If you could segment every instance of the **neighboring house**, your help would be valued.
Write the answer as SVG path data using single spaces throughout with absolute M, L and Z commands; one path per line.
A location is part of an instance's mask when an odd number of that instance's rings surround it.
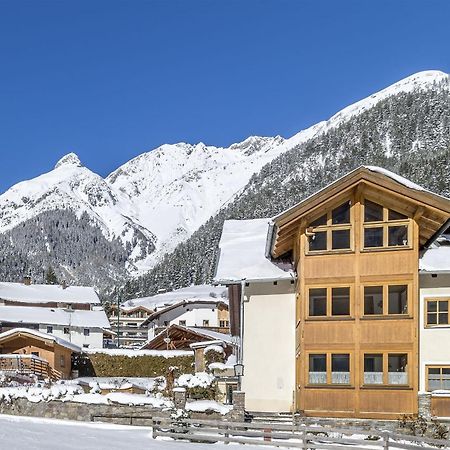
M 420 352 L 420 383 L 419 387 L 420 391 L 450 390 L 450 265 L 450 241 L 444 237 L 439 239 L 434 245 L 423 253 L 420 262 Z
M 251 411 L 298 411 L 308 416 L 358 417 L 365 418 L 398 418 L 404 414 L 418 414 L 419 366 L 419 251 L 429 246 L 450 224 L 450 200 L 435 194 L 389 171 L 375 167 L 360 167 L 270 220 L 242 221 L 226 221 L 220 244 L 220 254 L 215 281 L 230 286 L 231 331 L 241 342 L 239 361 L 245 365 L 241 388 L 246 392 L 246 408 Z
M 111 333 L 109 321 L 101 306 L 101 302 L 94 289 L 89 287 L 50 285 L 36 285 L 30 283 L 30 279 L 26 277 L 23 283 L 0 282 L 0 330 L 4 331 L 17 327 L 23 327 L 40 331 L 63 339 L 84 348 L 102 348 L 104 341 L 104 336 L 110 337 Z
M 162 350 L 190 350 L 193 343 L 216 341 L 216 343 L 222 343 L 228 357 L 232 352 L 232 337 L 228 334 L 219 333 L 209 330 L 191 327 L 186 327 L 178 325 L 172 325 L 170 326 L 147 342 L 141 349 Z
M 204 285 L 198 285 L 158 294 L 149 297 L 133 299 L 122 303 L 120 311 L 119 324 L 120 346 L 135 346 L 141 343 L 141 345 L 156 335 L 162 330 L 171 325 L 176 324 L 183 326 L 204 328 L 228 334 L 229 324 L 227 289 L 223 287 Z M 117 316 L 115 307 L 110 318 L 113 327 L 116 332 Z M 141 317 L 134 317 L 136 310 Z
M 77 310 L 58 308 L 7 306 L 0 306 L 0 327 L 2 332 L 14 328 L 24 328 L 34 329 L 44 333 L 58 337 L 84 348 L 103 348 L 103 340 L 104 330 L 108 330 L 110 326 L 107 316 L 103 310 Z
M 73 309 L 90 309 L 95 305 L 101 305 L 101 302 L 93 287 L 57 285 L 49 285 L 31 284 L 31 279 L 25 276 L 23 283 L 4 282 L 0 282 L 0 305 L 32 306 L 51 307 L 70 307 Z
M 147 330 L 141 327 L 142 324 L 154 311 L 143 306 L 137 306 L 133 307 L 121 306 L 118 315 L 117 312 L 117 306 L 113 305 L 111 308 L 111 313 L 109 317 L 110 323 L 116 334 L 116 340 L 119 335 L 119 343 L 120 347 L 139 348 L 147 341 L 148 334 Z
M 54 380 L 71 378 L 72 362 L 72 354 L 82 352 L 80 347 L 63 339 L 34 330 L 23 328 L 17 328 L 0 333 L 0 370 L 4 373 L 10 372 L 28 375 L 33 374 L 41 378 L 50 378 Z
M 228 305 L 225 301 L 215 299 L 205 300 L 190 299 L 159 309 L 152 314 L 140 326 L 148 328 L 148 338 L 149 340 L 171 325 L 179 325 L 187 327 L 195 327 L 207 329 L 225 334 L 229 333 L 229 320 Z

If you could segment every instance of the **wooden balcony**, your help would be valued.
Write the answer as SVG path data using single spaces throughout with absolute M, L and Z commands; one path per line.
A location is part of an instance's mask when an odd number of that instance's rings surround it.
M 49 378 L 54 381 L 61 379 L 62 373 L 51 367 L 47 360 L 34 355 L 24 354 L 12 354 L 4 354 L 0 355 L 0 371 L 27 375 L 35 375 L 39 378 Z

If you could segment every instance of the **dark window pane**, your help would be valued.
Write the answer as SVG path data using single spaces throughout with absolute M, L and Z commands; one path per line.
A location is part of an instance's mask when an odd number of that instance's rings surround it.
M 309 290 L 309 316 L 326 316 L 327 312 L 327 292 L 326 288 L 317 288 Z
M 408 226 L 389 226 L 388 229 L 388 246 L 404 246 L 408 245 Z
M 428 313 L 429 312 L 436 312 L 437 310 L 437 301 L 429 301 L 427 304 Z
M 408 217 L 396 211 L 389 209 L 388 214 L 388 220 L 404 220 L 408 218 Z
M 333 354 L 332 357 L 332 372 L 349 372 L 350 370 L 350 359 L 348 354 Z
M 447 300 L 445 301 L 439 301 L 439 310 L 440 312 L 444 312 L 448 311 L 448 302 Z
M 383 314 L 383 290 L 382 286 L 372 286 L 364 288 L 364 315 L 379 314 Z
M 311 251 L 322 250 L 326 250 L 327 248 L 327 234 L 324 230 L 324 232 L 316 232 L 309 240 L 309 250 Z
M 350 223 L 350 202 L 347 202 L 332 210 L 332 224 L 346 224 Z
M 383 219 L 383 208 L 382 206 L 368 200 L 365 200 L 364 205 L 364 222 L 382 221 Z
M 373 247 L 382 247 L 383 245 L 383 229 L 382 227 L 379 227 L 375 228 L 365 228 L 364 231 L 364 247 L 368 248 Z
M 450 375 L 450 368 L 442 368 L 442 374 L 446 375 Z M 437 370 L 439 370 L 438 368 Z
M 440 374 L 440 368 L 429 368 L 428 371 L 429 369 L 429 374 Z
M 346 287 L 344 288 L 332 288 L 332 315 L 350 315 L 350 288 Z
M 350 247 L 350 230 L 336 230 L 332 231 L 332 249 L 349 249 Z
M 326 225 L 327 223 L 327 216 L 326 214 L 315 220 L 316 221 L 311 222 L 310 226 L 314 227 Z
M 439 324 L 448 324 L 448 313 L 446 312 L 444 313 L 439 313 Z
M 407 306 L 408 308 L 407 299 L 407 285 L 400 285 L 396 286 L 388 286 L 388 314 L 407 314 Z
M 437 314 L 435 313 L 428 313 L 427 316 L 427 324 L 432 325 L 433 325 L 437 324 Z
M 383 358 L 381 354 L 369 354 L 364 356 L 364 371 L 367 372 L 382 372 L 383 370 Z
M 395 354 L 388 354 L 388 384 L 408 384 L 407 363 L 407 354 L 401 354 L 399 355 Z
M 326 355 L 324 354 L 310 354 L 309 357 L 309 371 L 312 372 L 326 372 Z

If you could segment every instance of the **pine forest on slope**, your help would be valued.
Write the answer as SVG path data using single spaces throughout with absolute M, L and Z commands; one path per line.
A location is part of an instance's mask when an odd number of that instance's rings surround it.
M 449 77 L 441 72 L 429 71 L 411 76 L 341 111 L 327 121 L 320 122 L 288 139 L 278 137 L 252 137 L 224 149 L 211 146 L 182 144 L 165 145 L 132 159 L 104 179 L 83 166 L 76 155 L 70 154 L 60 160 L 54 170 L 35 179 L 19 183 L 0 196 L 0 279 L 16 281 L 29 269 L 36 281 L 43 281 L 46 268 L 52 266 L 58 278 L 77 284 L 93 284 L 108 298 L 115 288 L 126 283 L 122 294 L 127 298 L 152 294 L 162 288 L 171 289 L 210 282 L 214 271 L 217 245 L 223 221 L 229 218 L 251 218 L 272 216 L 361 164 L 381 165 L 395 171 L 437 192 L 449 195 L 450 118 Z

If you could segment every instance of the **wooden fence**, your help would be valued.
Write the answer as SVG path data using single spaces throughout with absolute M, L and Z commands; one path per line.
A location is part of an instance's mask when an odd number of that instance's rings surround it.
M 34 374 L 42 378 L 50 378 L 53 380 L 59 380 L 62 374 L 50 366 L 47 360 L 34 355 L 24 354 L 2 354 L 0 357 L 0 371 L 16 373 L 26 375 Z
M 311 449 L 350 449 L 357 450 L 380 449 L 404 449 L 408 450 L 421 449 L 425 447 L 450 448 L 450 440 L 440 440 L 422 437 L 404 435 L 376 430 L 346 429 L 317 426 L 296 425 L 273 423 L 249 423 L 212 420 L 180 419 L 161 418 L 153 417 L 153 437 L 168 437 L 179 440 L 213 443 L 217 442 L 272 446 L 277 447 Z

